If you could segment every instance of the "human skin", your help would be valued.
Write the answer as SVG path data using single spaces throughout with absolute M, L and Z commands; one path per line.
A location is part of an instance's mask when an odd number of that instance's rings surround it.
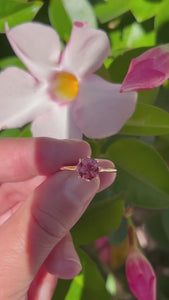
M 79 159 L 91 155 L 91 150 L 89 146 L 86 142 L 79 140 L 58 140 L 46 138 L 7 139 L 0 139 L 0 261 L 0 299 L 7 300 L 7 299 L 20 300 L 28 299 L 31 300 L 47 300 L 51 299 L 56 283 L 58 278 L 70 279 L 77 275 L 81 269 L 80 261 L 75 251 L 69 231 L 83 214 L 92 199 L 97 192 L 106 188 L 115 180 L 115 173 L 102 173 L 91 181 L 87 181 L 79 177 L 76 171 L 60 171 L 60 167 L 68 165 L 76 165 Z M 100 166 L 105 167 L 114 167 L 112 162 L 105 160 L 100 160 Z

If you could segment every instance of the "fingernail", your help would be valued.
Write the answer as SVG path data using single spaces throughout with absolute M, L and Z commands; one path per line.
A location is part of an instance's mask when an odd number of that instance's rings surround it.
M 80 272 L 82 268 L 80 262 L 77 260 L 73 258 L 67 258 L 67 259 L 57 263 L 57 266 L 55 268 L 55 272 L 56 272 L 58 277 L 64 279 L 71 279 L 78 275 Z

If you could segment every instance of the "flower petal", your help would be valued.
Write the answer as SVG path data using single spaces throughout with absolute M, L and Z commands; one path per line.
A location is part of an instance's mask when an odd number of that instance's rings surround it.
M 156 298 L 156 277 L 153 269 L 151 265 L 147 259 L 143 256 L 141 252 L 135 248 L 131 248 L 128 256 L 126 262 L 126 275 L 127 279 L 130 289 L 135 297 L 140 300 L 155 300 Z
M 84 76 L 92 73 L 96 71 L 101 66 L 103 62 L 108 56 L 110 52 L 110 46 L 108 38 L 106 34 L 101 30 L 97 30 L 89 27 L 88 23 L 76 22 L 75 21 L 72 31 L 69 43 L 67 45 L 63 53 L 61 63 L 63 69 L 75 74 L 76 76 L 80 78 Z
M 37 87 L 37 84 L 33 77 L 24 71 L 15 67 L 11 67 L 0 73 L 0 129 L 20 127 L 31 121 L 34 117 L 41 109 L 44 104 L 45 100 L 43 94 L 39 94 L 39 91 Z
M 6 31 L 7 37 L 13 49 L 16 54 L 21 60 L 32 74 L 38 79 L 42 79 L 47 76 L 48 73 L 51 68 L 54 68 L 54 64 L 58 62 L 60 54 L 60 43 L 59 38 L 55 30 L 47 25 L 43 25 L 38 23 L 29 22 L 31 23 L 25 23 L 17 26 L 9 30 L 8 27 Z
M 73 111 L 75 121 L 77 125 L 86 136 L 90 138 L 103 138 L 117 133 L 125 123 L 134 111 L 136 103 L 137 97 L 137 93 L 119 94 L 120 85 L 116 84 L 112 84 L 102 79 L 99 76 L 93 75 L 82 81 L 79 92 L 77 100 L 75 103 Z
M 128 72 L 122 84 L 120 92 L 127 92 L 141 90 L 147 90 L 152 89 L 159 86 L 165 82 L 169 77 L 169 44 L 157 47 L 156 47 L 147 51 L 141 55 L 131 61 Z
M 82 134 L 75 124 L 72 117 L 71 110 L 69 105 L 58 105 L 55 103 L 52 104 L 50 110 L 47 110 L 42 114 L 37 117 L 32 124 L 31 129 L 32 132 L 34 137 L 43 137 L 43 136 L 60 139 L 80 139 L 82 138 Z

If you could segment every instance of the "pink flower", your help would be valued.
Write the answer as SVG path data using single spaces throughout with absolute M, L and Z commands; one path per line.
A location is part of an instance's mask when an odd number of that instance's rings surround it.
M 110 49 L 108 37 L 103 31 L 90 28 L 87 23 L 77 22 L 74 23 L 71 35 L 70 40 L 62 54 L 59 38 L 55 30 L 46 25 L 31 22 L 19 25 L 11 29 L 7 28 L 6 33 L 9 41 L 14 51 L 27 68 L 30 73 L 15 67 L 10 67 L 0 73 L 0 129 L 7 128 L 20 127 L 31 121 L 31 130 L 34 136 L 45 136 L 59 138 L 81 138 L 83 134 L 91 138 L 102 138 L 117 133 L 134 111 L 136 102 L 136 93 L 131 93 L 123 95 L 119 93 L 120 85 L 108 82 L 93 74 L 102 64 L 104 60 L 108 57 Z
M 110 263 L 111 255 L 111 247 L 107 237 L 105 236 L 106 237 L 102 237 L 96 240 L 95 243 L 96 248 L 99 250 L 98 253 L 99 257 L 101 261 L 106 263 L 108 264 Z
M 142 90 L 147 90 L 152 89 L 161 85 L 169 78 L 169 44 L 159 46 L 149 50 L 144 53 L 131 61 L 128 72 L 122 84 L 120 91 L 123 92 L 128 92 Z
M 126 275 L 129 286 L 134 296 L 139 300 L 156 300 L 156 279 L 155 274 L 150 264 L 146 258 L 141 254 L 139 250 L 132 247 L 126 261 Z

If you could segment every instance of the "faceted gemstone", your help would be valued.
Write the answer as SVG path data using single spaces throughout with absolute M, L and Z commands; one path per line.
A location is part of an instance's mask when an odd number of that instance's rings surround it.
M 89 157 L 81 159 L 77 165 L 77 171 L 81 178 L 88 180 L 90 180 L 97 176 L 99 172 L 99 166 L 96 160 L 91 158 L 87 158 Z

